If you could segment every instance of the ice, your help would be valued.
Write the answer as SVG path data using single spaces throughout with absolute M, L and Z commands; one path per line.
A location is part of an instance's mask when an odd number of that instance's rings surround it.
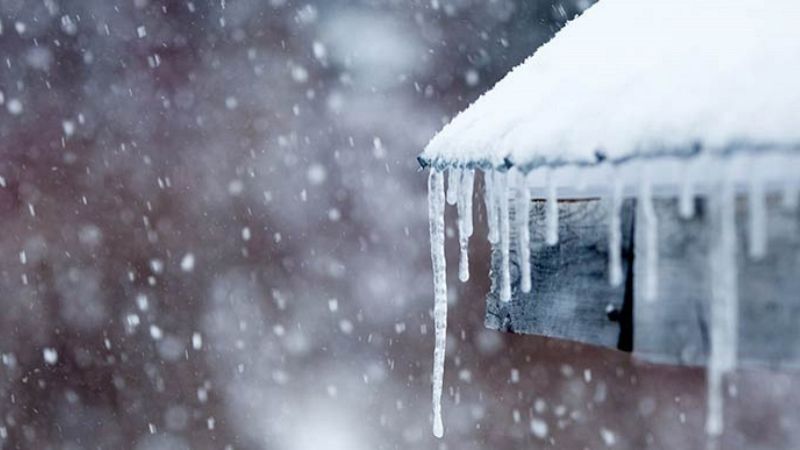
M 473 233 L 472 212 L 472 196 L 474 181 L 474 171 L 470 169 L 463 169 L 459 182 L 460 186 L 458 190 L 459 197 L 457 202 L 458 212 L 459 244 L 460 249 L 459 272 L 459 277 L 460 281 L 465 282 L 469 280 L 469 258 L 468 254 L 469 246 L 469 239 Z
M 474 181 L 474 170 L 470 169 L 465 169 L 462 178 L 462 185 L 460 189 L 460 193 L 463 200 L 462 202 L 465 208 L 465 218 L 467 219 L 464 223 L 466 234 L 470 238 L 473 233 L 473 213 L 472 213 Z
M 495 188 L 495 184 L 496 172 L 492 170 L 484 171 L 484 197 L 487 214 L 488 240 L 491 244 L 497 244 L 499 240 L 499 230 L 498 217 Z
M 681 184 L 679 199 L 679 215 L 684 219 L 689 219 L 693 217 L 695 213 L 694 206 L 694 181 L 691 174 L 691 166 L 687 163 L 685 170 L 684 178 Z
M 552 176 L 552 172 L 548 171 L 547 180 L 546 214 L 546 244 L 552 246 L 558 244 L 558 223 L 559 219 L 558 215 L 557 188 Z
M 766 208 L 766 200 L 763 182 L 754 177 L 751 181 L 748 192 L 748 218 L 749 224 L 748 228 L 749 234 L 749 257 L 755 260 L 760 260 L 765 256 L 767 251 Z
M 511 300 L 510 261 L 510 231 L 508 181 L 508 172 L 496 174 L 496 184 L 495 188 L 497 192 L 499 205 L 500 238 L 501 264 L 501 278 L 500 301 L 507 302 Z
M 521 288 L 522 292 L 527 293 L 531 290 L 530 246 L 529 218 L 530 198 L 530 192 L 527 185 L 527 177 L 523 174 L 518 174 L 517 179 L 517 202 L 515 210 L 516 223 L 517 229 L 518 253 L 521 281 Z
M 712 292 L 710 306 L 710 353 L 707 365 L 707 383 L 708 397 L 706 427 L 706 432 L 712 436 L 721 435 L 723 428 L 723 376 L 735 368 L 738 349 L 738 297 L 736 251 L 735 204 L 735 193 L 731 182 L 726 181 L 720 186 L 718 195 L 713 198 L 716 218 L 713 248 L 709 256 Z
M 723 401 L 722 397 L 723 393 L 723 372 L 721 368 L 721 356 L 719 351 L 715 350 L 712 344 L 706 370 L 707 384 L 707 407 L 705 428 L 708 435 L 717 436 L 721 434 L 723 430 Z
M 734 189 L 731 183 L 725 183 L 721 191 L 723 196 L 721 202 L 719 242 L 716 250 L 717 254 L 712 263 L 716 273 L 712 275 L 712 299 L 717 307 L 717 328 L 722 327 L 723 337 L 719 346 L 724 356 L 724 369 L 731 370 L 736 367 L 736 357 L 738 350 L 738 271 L 737 267 L 736 202 Z M 714 326 L 714 317 L 712 317 L 712 329 Z M 720 322 L 719 317 L 723 318 Z
M 622 234 L 621 227 L 621 209 L 623 198 L 623 183 L 618 179 L 613 182 L 612 189 L 609 214 L 609 238 L 608 242 L 609 266 L 609 283 L 613 286 L 618 286 L 622 283 L 623 277 L 621 259 Z
M 429 220 L 434 289 L 434 307 L 435 341 L 432 384 L 433 424 L 433 435 L 440 438 L 444 435 L 441 408 L 445 355 L 447 316 L 447 289 L 446 280 L 445 239 L 444 211 L 445 205 L 444 178 L 443 173 L 431 168 L 428 183 Z
M 452 205 L 456 205 L 459 198 L 459 191 L 461 175 L 461 170 L 456 168 L 451 168 L 448 172 L 447 186 L 446 197 L 447 204 Z
M 654 208 L 651 182 L 649 176 L 649 171 L 645 169 L 640 184 L 640 191 L 638 199 L 641 215 L 643 220 L 645 244 L 644 247 L 644 282 L 643 299 L 646 301 L 653 301 L 657 298 L 658 284 L 658 230 L 656 213 Z

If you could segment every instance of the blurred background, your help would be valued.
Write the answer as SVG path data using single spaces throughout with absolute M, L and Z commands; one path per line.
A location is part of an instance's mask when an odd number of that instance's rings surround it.
M 445 439 L 431 437 L 432 297 L 424 174 L 414 158 L 438 129 L 585 8 L 589 0 L 0 0 L 0 406 L 0 449 L 260 449 L 703 448 L 705 389 L 703 370 L 644 366 L 617 352 L 533 337 L 507 335 L 483 329 L 484 296 L 488 289 L 488 254 L 481 202 L 476 201 L 476 236 L 472 245 L 472 281 L 461 285 L 450 270 L 450 311 L 444 399 Z M 725 448 L 798 448 L 796 375 L 750 371 L 736 376 L 727 401 Z M 448 256 L 454 268 L 457 243 L 449 228 Z

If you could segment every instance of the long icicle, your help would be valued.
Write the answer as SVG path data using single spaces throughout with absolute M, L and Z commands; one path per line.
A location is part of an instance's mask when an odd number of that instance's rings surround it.
M 530 242 L 529 222 L 530 208 L 530 192 L 527 185 L 527 176 L 523 173 L 518 173 L 517 188 L 517 201 L 515 212 L 517 228 L 518 253 L 521 281 L 521 288 L 522 292 L 527 293 L 531 290 Z
M 499 207 L 501 263 L 501 286 L 500 297 L 501 301 L 506 302 L 510 301 L 511 297 L 510 266 L 509 256 L 510 250 L 510 234 L 509 211 L 508 178 L 508 173 L 500 173 L 498 172 L 495 179 L 497 192 L 497 200 L 499 203 Z
M 738 300 L 735 213 L 735 194 L 732 182 L 725 180 L 719 190 L 716 207 L 716 229 L 714 233 L 714 244 L 709 261 L 711 273 L 712 292 L 710 309 L 710 352 L 707 365 L 707 383 L 708 399 L 706 425 L 706 433 L 713 437 L 719 436 L 723 430 L 723 376 L 735 368 L 738 350 Z
M 497 244 L 499 240 L 499 229 L 496 196 L 496 172 L 492 169 L 484 170 L 484 197 L 487 214 L 488 236 L 488 241 L 492 244 Z
M 720 233 L 721 247 L 718 265 L 721 269 L 722 281 L 719 297 L 724 300 L 718 303 L 725 305 L 723 311 L 725 319 L 725 334 L 727 338 L 727 344 L 725 348 L 725 370 L 734 370 L 737 364 L 738 342 L 738 278 L 737 255 L 736 214 L 736 204 L 735 189 L 731 180 L 722 191 L 725 196 L 725 202 L 723 206 L 722 229 Z
M 556 245 L 559 239 L 558 232 L 558 224 L 559 220 L 557 198 L 557 189 L 555 181 L 553 178 L 552 169 L 547 171 L 546 178 L 546 187 L 547 191 L 546 202 L 546 243 L 551 246 Z
M 639 205 L 644 223 L 645 243 L 645 248 L 644 287 L 643 296 L 645 301 L 653 301 L 657 298 L 658 292 L 658 227 L 656 214 L 653 202 L 652 187 L 648 172 L 645 168 L 640 185 Z
M 766 255 L 767 249 L 767 238 L 766 221 L 767 217 L 766 204 L 766 198 L 763 181 L 755 178 L 750 183 L 748 192 L 749 244 L 749 257 L 755 260 L 761 259 Z
M 621 257 L 622 238 L 621 221 L 621 210 L 623 198 L 623 184 L 618 178 L 613 181 L 609 213 L 609 238 L 608 243 L 609 265 L 609 282 L 611 286 L 619 286 L 623 280 Z
M 433 435 L 440 438 L 444 435 L 441 408 L 445 355 L 447 316 L 447 293 L 446 276 L 444 211 L 445 207 L 444 175 L 433 167 L 429 175 L 428 185 L 429 219 L 431 250 L 434 284 L 434 307 L 435 341 L 434 358 L 432 382 L 433 428 Z
M 705 428 L 706 432 L 709 436 L 716 437 L 722 434 L 723 428 L 723 387 L 723 377 L 724 373 L 721 368 L 718 355 L 716 355 L 712 345 L 706 370 L 707 394 L 707 407 Z
M 474 181 L 474 171 L 470 169 L 465 169 L 461 171 L 458 203 L 460 260 L 459 261 L 459 277 L 460 281 L 465 282 L 469 280 L 469 261 L 468 257 L 469 243 L 469 239 L 472 234 L 472 192 Z

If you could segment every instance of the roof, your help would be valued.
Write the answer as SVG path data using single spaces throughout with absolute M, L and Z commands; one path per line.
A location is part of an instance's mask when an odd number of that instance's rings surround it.
M 666 154 L 724 153 L 744 149 L 800 149 L 800 2 L 793 0 L 602 0 L 577 18 L 441 130 L 420 155 L 420 162 L 440 167 L 489 166 L 496 167 L 514 165 L 526 170 L 542 166 L 594 164 L 602 160 L 619 161 Z

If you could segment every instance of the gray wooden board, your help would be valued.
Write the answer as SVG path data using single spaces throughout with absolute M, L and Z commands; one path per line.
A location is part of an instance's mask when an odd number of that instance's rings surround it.
M 676 200 L 658 200 L 655 205 L 658 218 L 659 280 L 658 299 L 653 302 L 641 301 L 643 258 L 636 258 L 634 276 L 634 351 L 638 357 L 652 362 L 701 366 L 705 363 L 709 350 L 708 329 L 708 308 L 712 297 L 711 265 L 717 263 L 709 256 L 718 233 L 707 201 L 697 200 L 698 211 L 694 218 L 685 220 L 678 217 Z M 767 206 L 768 254 L 758 262 L 748 257 L 748 232 L 749 225 L 746 200 L 740 196 L 736 211 L 738 288 L 739 297 L 738 358 L 744 366 L 798 366 L 800 353 L 800 223 L 797 213 L 783 210 L 778 197 L 770 197 Z M 636 256 L 642 246 L 644 227 L 636 227 Z
M 530 213 L 532 290 L 528 293 L 521 293 L 516 234 L 512 226 L 510 260 L 511 264 L 512 302 L 499 301 L 500 266 L 501 254 L 496 245 L 492 251 L 492 288 L 487 300 L 486 326 L 493 329 L 524 334 L 536 334 L 617 348 L 620 335 L 619 323 L 608 319 L 607 306 L 621 311 L 625 294 L 624 286 L 613 287 L 608 284 L 608 237 L 607 208 L 602 200 L 591 200 L 559 202 L 559 243 L 554 246 L 545 245 L 545 201 L 533 201 Z M 631 200 L 624 204 L 622 213 L 624 253 L 630 253 L 630 247 L 634 206 Z M 624 258 L 623 270 L 627 272 L 629 258 Z
M 645 226 L 637 226 L 643 222 L 641 211 L 637 207 L 637 225 L 635 229 L 634 264 L 634 352 L 641 358 L 652 362 L 665 363 L 697 364 L 703 362 L 708 348 L 707 303 L 710 293 L 708 275 L 709 253 L 711 249 L 711 230 L 707 223 L 704 202 L 698 202 L 695 217 L 684 221 L 677 216 L 677 200 L 655 200 L 654 204 L 657 220 L 658 246 L 658 298 L 651 302 L 643 300 L 645 253 Z
M 652 303 L 642 300 L 644 229 L 633 199 L 623 205 L 623 272 L 629 280 L 617 289 L 608 285 L 607 250 L 608 222 L 606 203 L 599 200 L 559 202 L 559 244 L 551 247 L 544 244 L 544 201 L 532 202 L 530 221 L 533 290 L 526 294 L 521 292 L 515 232 L 512 226 L 511 257 L 512 302 L 499 302 L 500 252 L 496 245 L 492 253 L 492 288 L 487 300 L 486 327 L 503 331 L 548 336 L 615 348 L 619 345 L 620 323 L 608 319 L 607 308 L 622 310 L 627 284 L 632 302 L 633 352 L 641 359 L 656 363 L 703 365 L 708 354 L 708 309 L 711 296 L 710 254 L 716 233 L 706 200 L 696 200 L 697 213 L 691 220 L 678 217 L 677 200 L 657 199 L 654 204 L 658 220 L 658 299 Z M 763 260 L 753 261 L 747 257 L 748 227 L 746 200 L 740 197 L 737 208 L 739 317 L 738 339 L 740 362 L 745 365 L 800 366 L 800 213 L 782 210 L 778 197 L 771 197 L 767 204 L 768 254 Z M 635 265 L 632 271 L 626 270 L 631 262 Z

